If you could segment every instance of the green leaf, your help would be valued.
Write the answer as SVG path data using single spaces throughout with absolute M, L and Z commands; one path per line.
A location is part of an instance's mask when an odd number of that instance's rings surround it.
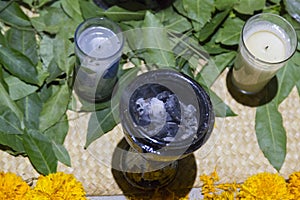
M 192 26 L 188 19 L 176 13 L 172 7 L 167 8 L 159 12 L 155 15 L 162 23 L 168 30 L 180 33 L 183 33 L 193 28 L 192 27 Z
M 93 17 L 97 17 L 97 16 L 99 17 L 104 16 L 104 9 L 101 8 L 97 6 L 94 2 L 90 1 L 88 1 L 80 0 L 79 2 L 82 15 L 84 19 L 92 18 Z
M 12 76 L 9 76 L 5 78 L 5 82 L 7 83 L 9 91 L 10 97 L 11 95 L 12 100 L 18 100 L 27 96 L 38 90 L 38 87 L 36 86 L 31 85 L 26 83 L 22 81 L 16 77 Z
M 28 57 L 34 65 L 36 65 L 38 61 L 37 49 L 36 36 L 34 31 L 22 30 L 16 28 L 12 28 L 8 31 L 7 36 L 9 44 L 10 47 L 20 52 L 24 55 Z
M 55 154 L 53 150 L 51 141 L 45 136 L 42 134 L 36 131 L 28 131 L 27 133 L 23 135 L 24 147 L 30 161 L 37 171 L 42 174 L 45 175 L 56 172 L 58 162 Z
M 66 26 L 66 21 L 68 21 L 70 19 L 65 13 L 61 7 L 48 7 L 48 8 L 42 11 L 39 17 L 33 17 L 31 18 L 31 22 L 36 30 L 39 32 L 43 32 L 44 31 L 51 34 L 56 34 L 62 29 Z
M 116 6 L 112 6 L 114 7 L 111 7 L 104 12 L 104 15 L 109 18 L 113 20 L 114 21 L 125 21 L 136 20 L 140 20 L 144 19 L 145 15 L 145 11 L 129 11 L 120 7 Z
M 211 16 L 214 11 L 214 1 L 212 0 L 182 0 L 183 4 L 183 8 L 187 11 L 187 16 L 191 19 L 199 23 L 200 27 L 198 28 L 202 28 L 205 24 L 211 20 Z
M 22 121 L 23 119 L 23 114 L 20 109 L 14 101 L 13 101 L 4 87 L 0 81 L 0 101 L 2 105 L 6 106 L 15 113 L 19 120 Z
M 7 47 L 8 46 L 8 42 L 6 37 L 0 32 L 0 45 L 3 46 Z
M 75 60 L 69 56 L 74 53 L 74 47 L 70 40 L 67 39 L 69 38 L 58 37 L 57 36 L 53 42 L 53 51 L 54 59 L 60 69 L 68 75 L 71 73 L 75 63 L 74 62 Z
M 83 19 L 81 15 L 80 4 L 79 5 L 79 0 L 61 0 L 61 4 L 63 9 L 68 15 L 68 16 L 72 18 L 76 21 L 80 21 L 79 22 L 83 21 Z
M 230 10 L 229 9 L 217 14 L 216 15 L 213 19 L 212 19 L 210 23 L 208 23 L 200 30 L 199 35 L 199 40 L 201 41 L 205 41 L 208 37 L 212 35 L 218 27 L 223 21 L 227 16 L 228 15 Z
M 170 67 L 175 66 L 175 58 L 168 38 L 167 31 L 163 26 L 159 20 L 151 13 L 147 11 L 144 23 L 143 36 L 144 43 L 143 44 L 146 49 L 146 51 L 143 55 L 145 59 L 147 64 L 152 64 L 156 65 L 160 67 Z
M 48 129 L 43 133 L 45 135 L 50 139 L 53 141 L 58 144 L 63 144 L 67 135 L 69 129 L 69 125 L 67 116 L 65 113 L 64 116 L 54 125 Z
M 111 108 L 107 108 L 96 112 L 93 112 L 89 119 L 87 135 L 85 146 L 86 149 L 93 141 L 94 141 L 99 138 L 106 133 L 111 130 L 116 126 L 116 123 L 113 116 Z
M 269 0 L 272 2 L 277 4 L 281 2 L 281 0 Z
M 54 57 L 54 47 L 55 39 L 52 38 L 46 35 L 43 35 L 42 39 L 40 43 L 40 56 L 44 65 L 45 68 L 48 68 L 51 62 L 53 61 Z
M 299 73 L 299 69 L 298 71 L 296 70 L 300 68 L 294 65 L 292 61 L 288 61 L 286 65 L 278 71 L 276 77 L 277 75 L 278 83 L 278 88 L 276 98 L 276 104 L 278 105 L 283 102 L 283 100 L 287 98 L 290 93 L 295 85 L 295 83 L 299 80 L 300 76 Z
M 23 144 L 23 140 L 20 134 L 12 134 L 0 132 L 0 149 L 9 153 L 13 155 L 25 154 L 25 152 Z
M 215 0 L 215 5 L 218 10 L 223 10 L 230 9 L 239 1 L 237 0 Z
M 21 129 L 21 124 L 19 119 L 14 112 L 7 107 L 2 105 L 0 107 L 0 132 L 10 134 L 23 134 L 23 132 Z
M 206 85 L 209 89 L 211 86 L 215 81 L 223 70 L 231 63 L 232 63 L 236 55 L 236 52 L 229 52 L 227 53 L 220 54 L 214 57 L 213 58 L 206 66 L 204 66 L 200 72 L 200 76 L 197 81 L 203 85 Z
M 216 93 L 211 90 L 209 90 L 207 89 L 208 92 L 212 103 L 216 118 L 217 117 L 224 117 L 237 116 L 231 109 L 228 105 L 226 105 L 223 101 Z
M 49 83 L 55 80 L 64 73 L 58 66 L 55 60 L 53 59 L 52 59 L 49 64 L 48 67 L 49 77 L 48 76 L 46 82 Z
M 25 151 L 23 147 L 23 142 L 21 136 L 23 132 L 21 128 L 21 124 L 19 119 L 13 111 L 9 108 L 1 104 L 0 109 L 0 148 L 3 150 L 7 150 L 9 154 L 10 153 L 14 155 L 22 154 L 26 152 Z
M 3 47 L 0 46 L 0 61 L 9 72 L 27 83 L 38 84 L 39 82 L 37 78 L 38 75 L 35 67 L 32 63 L 27 57 L 15 50 L 9 48 Z
M 220 29 L 217 34 L 216 41 L 217 43 L 221 43 L 225 45 L 236 45 L 239 43 L 241 31 L 242 31 L 242 28 L 245 22 L 242 20 L 238 18 L 233 18 L 229 17 L 225 22 L 223 25 L 223 28 Z
M 55 155 L 58 160 L 59 161 L 67 166 L 71 167 L 71 159 L 68 152 L 64 146 L 60 144 L 58 144 L 54 142 L 52 144 L 53 150 L 55 154 Z
M 269 161 L 272 166 L 278 171 L 280 170 L 284 162 L 286 154 L 286 132 L 283 125 L 282 117 L 275 102 L 271 102 L 263 106 L 257 108 L 255 122 L 255 126 L 256 134 L 259 146 L 265 156 Z
M 254 0 L 256 1 L 250 0 L 238 0 L 240 1 L 236 3 L 234 7 L 234 9 L 238 12 L 242 14 L 246 14 L 250 15 L 254 14 L 254 11 L 262 10 L 265 6 L 266 0 Z
M 13 2 L 4 1 L 0 1 L 0 11 L 1 9 L 0 16 L 0 21 L 4 21 L 3 22 L 12 26 L 19 27 L 30 27 L 31 25 L 31 24 L 27 15 L 24 14 L 20 7 L 16 2 L 12 1 Z
M 118 89 L 114 95 L 113 96 L 111 102 L 111 107 L 105 108 L 97 112 L 93 112 L 90 118 L 89 122 L 88 131 L 86 139 L 85 148 L 89 148 L 87 147 L 94 141 L 109 131 L 113 129 L 116 124 L 119 123 L 119 104 L 121 97 L 122 93 L 124 90 L 132 80 L 136 77 L 139 70 L 139 69 L 140 68 L 136 67 L 126 71 L 126 73 L 121 76 L 118 82 Z
M 49 128 L 55 124 L 59 121 L 66 111 L 68 106 L 70 96 L 70 92 L 67 84 L 63 84 L 57 92 L 52 95 L 43 106 L 40 116 L 40 122 L 39 126 L 41 131 L 44 131 Z
M 17 100 L 17 104 L 20 108 L 24 114 L 24 122 L 26 127 L 30 129 L 38 129 L 39 127 L 39 116 L 42 109 L 42 103 L 37 93 L 32 93 L 34 94 L 29 95 L 18 101 Z

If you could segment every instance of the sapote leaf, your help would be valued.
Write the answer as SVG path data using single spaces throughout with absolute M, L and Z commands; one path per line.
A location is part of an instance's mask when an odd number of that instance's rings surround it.
M 215 32 L 215 31 L 227 16 L 230 10 L 231 9 L 228 9 L 215 15 L 213 19 L 212 19 L 210 23 L 208 23 L 202 28 L 198 34 L 199 34 L 199 39 L 201 42 L 204 41 Z
M 210 62 L 205 66 L 202 69 L 199 74 L 199 76 L 197 79 L 202 85 L 206 85 L 207 87 L 211 87 L 212 85 L 216 80 L 222 71 L 231 63 L 232 63 L 236 55 L 236 52 L 227 52 L 229 53 L 225 53 L 214 56 Z
M 59 90 L 55 93 L 44 103 L 40 116 L 39 121 L 40 121 L 39 128 L 42 132 L 49 128 L 55 124 L 59 121 L 66 111 L 68 106 L 70 94 L 69 88 L 67 83 L 65 83 L 65 84 L 61 86 Z
M 281 114 L 278 110 L 277 104 L 273 101 L 265 105 L 258 107 L 256 111 L 255 124 L 256 135 L 258 142 L 260 148 L 272 166 L 278 171 L 280 170 L 285 160 L 286 154 L 286 132 L 284 128 Z
M 233 18 L 229 17 L 224 23 L 217 33 L 216 40 L 217 43 L 221 43 L 225 45 L 235 45 L 239 44 L 240 36 L 242 29 L 243 26 L 245 22 L 242 20 L 238 18 Z
M 7 42 L 7 38 L 1 33 L 1 31 L 0 31 L 0 44 L 1 46 L 5 46 L 6 47 L 8 42 Z M 1 29 L 0 29 L 1 30 Z
M 54 59 L 59 68 L 68 75 L 71 73 L 75 63 L 71 56 L 74 52 L 74 47 L 72 42 L 66 38 L 60 37 L 56 37 L 54 41 L 53 42 L 53 53 Z
M 288 61 L 286 65 L 277 72 L 276 77 L 277 75 L 278 85 L 277 94 L 275 99 L 276 101 L 277 106 L 278 105 L 283 102 L 284 99 L 286 99 L 294 87 L 297 81 L 300 80 L 300 72 L 299 74 L 300 68 L 291 61 Z
M 22 30 L 15 28 L 11 28 L 7 33 L 8 42 L 10 47 L 20 52 L 24 55 L 28 57 L 34 65 L 36 65 L 38 61 L 37 46 L 36 38 L 36 34 L 34 31 L 28 30 Z
M 94 112 L 93 112 L 89 119 L 87 135 L 86 139 L 85 148 L 86 148 L 94 141 L 99 138 L 106 133 L 111 130 L 116 126 L 116 122 L 115 122 L 113 114 L 111 108 L 107 108 L 102 110 Z
M 225 104 L 223 100 L 214 92 L 212 90 L 206 89 L 206 91 L 208 91 L 213 107 L 215 114 L 216 117 L 227 117 L 236 116 L 238 115 L 234 113 L 229 106 Z
M 23 131 L 22 129 L 20 120 L 12 110 L 8 107 L 4 105 L 0 105 L 0 149 L 3 150 L 7 151 L 9 153 L 14 154 L 12 155 L 24 154 L 25 152 L 23 145 L 22 137 Z M 1 148 L 2 145 L 3 148 Z
M 83 19 L 81 13 L 80 7 L 79 0 L 61 0 L 61 4 L 64 11 L 65 11 L 68 16 L 76 21 L 83 21 Z
M 85 148 L 89 148 L 87 147 L 94 141 L 106 133 L 114 128 L 119 121 L 119 104 L 122 93 L 129 83 L 136 77 L 139 70 L 139 69 L 140 68 L 136 67 L 125 72 L 120 78 L 118 84 L 118 89 L 114 95 L 113 96 L 111 102 L 111 106 L 95 112 L 94 111 L 90 117 L 88 127 L 88 132 L 86 138 Z
M 68 133 L 69 127 L 69 122 L 67 116 L 67 114 L 64 114 L 62 118 L 54 125 L 48 129 L 44 132 L 42 133 L 45 135 L 50 139 L 56 143 L 61 145 L 63 144 Z
M 33 93 L 38 90 L 38 87 L 30 84 L 28 84 L 22 81 L 16 77 L 14 76 L 9 76 L 5 78 L 5 82 L 7 83 L 9 91 L 10 97 L 11 95 L 12 100 L 18 100 L 23 98 Z
M 55 155 L 58 160 L 59 161 L 67 166 L 71 167 L 71 159 L 69 154 L 67 150 L 64 146 L 53 141 L 52 144 L 53 150 L 55 154 Z
M 32 93 L 34 94 L 31 94 L 18 101 L 17 100 L 17 104 L 20 108 L 24 114 L 24 123 L 27 128 L 32 129 L 38 129 L 39 127 L 39 116 L 42 109 L 42 102 L 40 98 L 37 93 Z
M 37 71 L 34 64 L 25 56 L 21 53 L 13 49 L 12 49 L 5 47 L 1 47 L 0 45 L 0 61 L 3 65 L 5 69 L 6 69 L 12 74 L 16 76 L 20 79 L 28 83 L 34 84 L 37 85 L 39 84 L 39 80 L 37 79 L 38 75 Z
M 247 14 L 250 15 L 254 14 L 254 11 L 262 10 L 265 6 L 266 2 L 266 0 L 254 0 L 256 1 L 250 0 L 240 0 L 235 4 L 234 9 L 238 12 L 243 14 Z
M 239 1 L 237 0 L 215 0 L 215 5 L 218 10 L 223 10 L 230 9 Z
M 25 150 L 24 149 L 22 136 L 19 134 L 12 134 L 0 132 L 0 149 L 9 153 L 16 156 L 21 154 L 25 154 Z
M 28 17 L 21 9 L 19 5 L 19 4 L 14 1 L 0 1 L 0 11 L 1 9 L 0 16 L 0 21 L 1 21 L 12 26 L 19 27 L 30 27 L 31 25 L 30 21 Z
M 45 68 L 47 69 L 52 61 L 54 61 L 54 48 L 55 38 L 51 38 L 51 37 L 47 35 L 43 35 L 43 36 L 40 42 L 40 46 L 39 50 L 40 56 L 42 60 L 44 67 Z
M 141 20 L 143 20 L 145 16 L 145 11 L 130 11 L 120 7 L 116 6 L 112 6 L 104 12 L 104 15 L 112 20 L 117 22 L 120 21 Z
M 175 12 L 172 6 L 168 8 L 163 10 L 155 14 L 155 15 L 168 30 L 180 33 L 183 33 L 187 31 L 192 29 L 192 26 L 190 22 L 187 18 L 183 17 Z
M 1 105 L 0 108 L 0 132 L 8 134 L 23 134 L 23 133 L 20 120 L 19 119 L 14 112 L 7 107 L 3 105 Z
M 86 1 L 80 0 L 79 2 L 82 15 L 84 19 L 92 18 L 93 17 L 98 17 L 96 16 L 100 17 L 104 16 L 103 11 L 104 13 L 104 9 L 103 9 L 98 6 L 92 1 Z
M 23 120 L 23 114 L 22 112 L 15 102 L 15 101 L 12 100 L 7 91 L 1 82 L 0 83 L 0 91 L 1 95 L 0 96 L 0 100 L 1 104 L 7 107 L 12 111 L 15 113 L 19 120 L 20 121 L 22 122 Z
M 55 173 L 57 168 L 58 161 L 52 147 L 52 143 L 51 142 L 46 136 L 39 132 L 35 130 L 28 130 L 26 134 L 23 135 L 24 147 L 30 161 L 35 168 L 38 172 L 44 175 L 47 175 L 51 173 Z
M 160 67 L 166 67 L 175 66 L 175 59 L 168 37 L 167 33 L 167 29 L 163 27 L 162 23 L 152 13 L 148 12 L 147 11 L 146 16 L 144 22 L 143 36 L 144 44 L 143 44 L 145 49 L 146 47 L 146 51 L 143 55 L 145 59 L 147 64 L 154 64 Z
M 51 34 L 56 34 L 62 29 L 66 26 L 66 21 L 70 20 L 69 19 L 69 18 L 65 13 L 61 7 L 47 7 L 49 8 L 45 9 L 41 12 L 39 17 L 34 17 L 30 18 L 32 23 L 34 27 L 38 32 L 42 32 L 44 31 Z
M 214 5 L 214 0 L 182 0 L 184 10 L 187 11 L 187 16 L 194 21 L 198 22 L 200 26 L 199 28 L 202 28 L 205 24 L 211 20 L 212 13 L 213 13 L 215 8 Z

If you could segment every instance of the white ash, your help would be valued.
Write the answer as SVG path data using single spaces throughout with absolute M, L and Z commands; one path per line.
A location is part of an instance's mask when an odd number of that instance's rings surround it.
M 153 136 L 157 134 L 164 126 L 166 121 L 167 115 L 167 114 L 166 110 L 164 106 L 164 102 L 160 100 L 155 97 L 152 97 L 154 98 L 144 100 L 143 98 L 138 99 L 136 103 L 138 106 L 138 111 L 140 116 L 145 115 L 149 115 L 151 122 L 149 125 L 144 128 L 147 133 L 149 136 Z
M 149 115 L 151 122 L 149 125 L 141 127 L 150 137 L 154 136 L 160 132 L 163 128 L 165 126 L 168 114 L 166 110 L 164 102 L 155 97 L 147 99 L 140 98 L 136 101 L 137 109 L 139 116 Z M 195 138 L 198 127 L 198 123 L 196 115 L 197 114 L 197 110 L 192 104 L 186 105 L 180 102 L 181 112 L 181 117 L 180 124 L 178 124 L 179 129 L 181 134 L 175 137 L 167 137 L 161 138 L 167 142 L 171 142 L 177 139 L 184 140 L 195 134 Z

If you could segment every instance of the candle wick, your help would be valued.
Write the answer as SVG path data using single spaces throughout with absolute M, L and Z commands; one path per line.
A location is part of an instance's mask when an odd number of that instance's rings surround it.
M 268 46 L 266 46 L 265 49 L 266 50 L 270 47 Z

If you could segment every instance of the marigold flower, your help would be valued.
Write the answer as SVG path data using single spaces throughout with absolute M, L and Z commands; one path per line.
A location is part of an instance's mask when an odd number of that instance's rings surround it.
M 9 173 L 0 172 L 0 199 L 11 200 L 23 200 L 25 195 L 30 189 L 30 188 L 26 182 L 22 180 L 22 178 L 13 173 L 7 172 Z
M 203 196 L 205 200 L 233 200 L 235 197 L 238 191 L 239 185 L 235 183 L 228 183 L 220 184 L 216 184 L 217 181 L 219 181 L 219 177 L 215 169 L 210 175 L 206 175 L 206 174 L 200 176 L 200 180 L 203 182 L 202 191 L 201 191 Z
M 57 173 L 48 175 L 49 176 L 40 176 L 34 189 L 29 192 L 26 196 L 27 199 L 34 200 L 48 200 L 52 199 L 59 200 L 84 200 L 86 199 L 85 194 L 86 196 L 84 189 L 82 185 L 79 181 L 77 181 L 73 175 L 60 172 Z
M 292 195 L 292 199 L 300 199 L 300 172 L 296 172 L 292 173 L 289 177 L 288 184 L 288 189 L 291 195 Z
M 245 200 L 286 200 L 290 199 L 290 194 L 289 194 L 286 182 L 284 178 L 278 174 L 274 174 L 265 172 L 263 173 L 259 173 L 255 175 L 248 177 L 246 181 L 242 184 L 241 189 L 239 193 L 239 198 Z

